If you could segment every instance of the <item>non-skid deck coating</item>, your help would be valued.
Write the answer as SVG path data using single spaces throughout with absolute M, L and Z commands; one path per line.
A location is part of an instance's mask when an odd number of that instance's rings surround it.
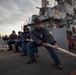
M 60 70 L 55 67 L 54 62 L 50 56 L 48 52 L 44 47 L 40 47 L 39 50 L 39 57 L 37 58 L 37 62 L 35 63 L 30 64 L 26 64 L 27 60 L 28 62 L 29 57 L 28 56 L 24 57 L 20 57 L 21 53 L 22 54 L 21 50 L 19 53 L 14 53 L 14 49 L 11 51 L 5 51 L 7 52 L 3 51 L 0 51 L 0 75 L 72 75 L 73 73 L 76 69 L 76 58 L 69 55 L 63 53 L 59 51 L 56 52 L 58 52 L 58 56 L 59 56 L 63 65 L 63 70 Z M 70 50 L 73 51 L 75 54 L 76 52 L 76 50 Z

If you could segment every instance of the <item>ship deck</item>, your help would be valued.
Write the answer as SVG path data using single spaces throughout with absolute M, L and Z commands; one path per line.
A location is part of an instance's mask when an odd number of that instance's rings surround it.
M 59 51 L 56 52 L 58 52 L 58 56 L 60 57 L 63 67 L 63 70 L 60 70 L 55 67 L 54 62 L 50 56 L 48 52 L 44 47 L 40 47 L 39 50 L 39 57 L 37 58 L 37 62 L 35 63 L 30 64 L 26 64 L 27 60 L 28 62 L 29 57 L 28 56 L 22 57 L 19 56 L 22 54 L 22 50 L 21 49 L 19 53 L 14 53 L 15 49 L 14 49 L 10 51 L 0 51 L 0 75 L 72 75 L 75 70 L 76 72 L 76 58 L 71 56 Z M 76 50 L 75 49 L 71 49 L 72 52 L 76 53 Z

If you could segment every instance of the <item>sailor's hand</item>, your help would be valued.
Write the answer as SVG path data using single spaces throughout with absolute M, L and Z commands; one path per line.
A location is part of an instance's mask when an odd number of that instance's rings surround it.
M 53 48 L 57 50 L 58 49 L 58 45 L 54 45 Z
M 48 46 L 48 43 L 42 43 L 43 46 Z
M 26 41 L 31 41 L 28 39 L 26 39 Z
M 30 39 L 31 42 L 34 40 Z
M 16 38 L 14 41 L 18 41 Z
M 30 41 L 30 42 L 34 40 L 30 39 L 26 39 L 26 41 Z

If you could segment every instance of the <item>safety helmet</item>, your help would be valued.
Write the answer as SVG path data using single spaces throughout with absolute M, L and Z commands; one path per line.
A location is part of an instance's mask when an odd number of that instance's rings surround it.
M 40 19 L 38 18 L 36 18 L 32 21 L 34 22 L 34 26 L 41 23 Z
M 24 25 L 23 30 L 28 30 L 28 26 L 26 25 Z

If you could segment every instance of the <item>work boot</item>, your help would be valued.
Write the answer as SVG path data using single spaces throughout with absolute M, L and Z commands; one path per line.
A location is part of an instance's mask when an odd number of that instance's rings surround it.
M 26 53 L 25 53 L 20 56 L 22 57 L 27 55 L 27 53 Z
M 12 50 L 12 48 L 10 48 L 6 51 L 8 51 Z
M 58 69 L 62 70 L 63 68 L 62 64 L 60 63 L 62 62 L 56 62 L 55 64 Z
M 16 53 L 20 51 L 18 51 L 13 52 Z
M 35 60 L 31 60 L 26 63 L 27 64 L 35 63 L 37 61 Z

